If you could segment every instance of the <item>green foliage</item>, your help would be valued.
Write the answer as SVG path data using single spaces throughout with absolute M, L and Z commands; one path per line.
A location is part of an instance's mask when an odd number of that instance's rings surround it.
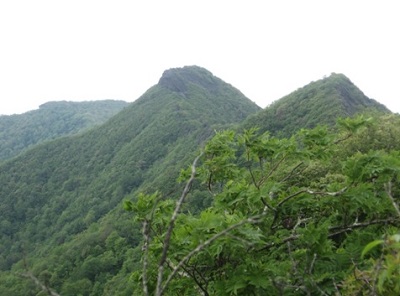
M 136 217 L 145 224 L 143 229 L 144 239 L 143 272 L 146 276 L 145 284 L 150 295 L 176 294 L 183 295 L 203 294 L 210 295 L 282 295 L 351 293 L 363 285 L 363 280 L 368 276 L 372 279 L 377 272 L 376 291 L 383 295 L 397 292 L 400 277 L 398 273 L 398 243 L 393 239 L 369 243 L 375 236 L 400 227 L 400 218 L 393 215 L 399 209 L 393 204 L 398 202 L 398 178 L 400 166 L 398 151 L 372 151 L 364 154 L 354 151 L 351 157 L 343 157 L 342 146 L 345 142 L 355 141 L 353 137 L 372 123 L 361 117 L 351 120 L 346 118 L 344 132 L 335 134 L 330 134 L 326 128 L 318 127 L 312 130 L 302 130 L 289 139 L 278 139 L 267 133 L 259 135 L 256 129 L 246 130 L 239 134 L 229 131 L 218 132 L 205 146 L 201 164 L 197 169 L 197 180 L 212 197 L 212 204 L 198 214 L 183 212 L 178 215 L 170 242 L 164 239 L 175 203 L 159 199 L 156 195 L 140 195 L 136 204 L 129 204 L 128 208 L 140 213 Z M 370 263 L 366 255 L 379 244 L 384 246 L 385 264 L 378 260 Z M 361 267 L 370 269 L 362 276 L 354 278 L 352 270 Z M 159 259 L 168 249 L 165 263 Z M 138 284 L 135 293 L 144 291 Z M 138 282 L 141 273 L 136 272 Z M 164 280 L 160 283 L 160 273 Z

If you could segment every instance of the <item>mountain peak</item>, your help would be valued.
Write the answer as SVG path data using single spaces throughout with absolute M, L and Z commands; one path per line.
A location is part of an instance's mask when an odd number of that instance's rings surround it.
M 371 110 L 387 113 L 390 112 L 385 106 L 368 97 L 348 78 L 343 74 L 332 73 L 331 75 L 319 80 L 311 82 L 286 96 L 274 102 L 268 107 L 251 118 L 247 121 L 246 126 L 259 126 L 261 130 L 268 130 L 273 133 L 279 133 L 287 137 L 300 128 L 312 128 L 319 124 L 334 125 L 338 117 L 348 117 L 360 112 Z
M 185 66 L 181 68 L 172 68 L 165 71 L 159 81 L 158 85 L 166 88 L 172 91 L 181 93 L 185 93 L 188 89 L 189 84 L 194 84 L 206 88 L 210 90 L 215 90 L 218 86 L 220 80 L 207 70 L 201 67 L 197 66 Z

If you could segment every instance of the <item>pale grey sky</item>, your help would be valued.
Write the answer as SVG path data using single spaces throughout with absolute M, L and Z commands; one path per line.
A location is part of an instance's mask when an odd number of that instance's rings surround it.
M 47 101 L 62 100 L 81 100 L 120 99 L 132 102 L 158 81 L 164 70 L 185 65 L 198 65 L 210 70 L 213 74 L 236 87 L 252 100 L 263 107 L 311 81 L 319 79 L 333 72 L 345 74 L 368 96 L 384 104 L 394 112 L 400 112 L 400 90 L 398 76 L 400 65 L 400 47 L 398 39 L 400 24 L 398 1 L 338 0 L 333 1 L 311 0 L 264 1 L 204 0 L 200 1 L 180 0 L 121 1 L 81 0 L 58 1 L 54 0 L 12 0 L 0 2 L 0 114 L 22 113 L 36 108 Z

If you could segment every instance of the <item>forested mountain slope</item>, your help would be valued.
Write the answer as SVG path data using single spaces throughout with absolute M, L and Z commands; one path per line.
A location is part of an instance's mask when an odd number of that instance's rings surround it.
M 251 129 L 243 132 L 243 127 L 255 127 L 275 133 L 292 134 L 294 130 L 320 123 L 333 124 L 336 116 L 346 116 L 369 108 L 389 112 L 385 107 L 367 98 L 343 75 L 335 74 L 323 80 L 312 83 L 262 110 L 237 90 L 201 67 L 192 66 L 165 71 L 158 83 L 137 100 L 102 125 L 76 135 L 41 144 L 0 165 L 0 295 L 42 295 L 47 293 L 32 280 L 33 276 L 62 295 L 141 295 L 144 246 L 149 246 L 148 288 L 153 293 L 165 234 L 176 198 L 180 196 L 185 183 L 176 183 L 179 172 L 184 169 L 182 176 L 190 177 L 188 167 L 202 149 L 198 170 L 172 236 L 165 272 L 168 276 L 182 257 L 201 243 L 232 226 L 233 232 L 198 251 L 172 281 L 164 294 L 191 295 L 202 292 L 206 295 L 264 295 L 268 292 L 287 295 L 312 294 L 326 288 L 331 295 L 344 280 L 354 283 L 347 272 L 351 269 L 351 258 L 359 258 L 361 247 L 388 229 L 387 225 L 399 225 L 392 204 L 382 189 L 388 180 L 398 184 L 396 154 L 399 147 L 399 116 L 391 115 L 376 119 L 375 125 L 368 119 L 343 120 L 340 132 L 331 133 L 320 127 L 313 131 L 303 131 L 289 139 L 277 139 Z M 149 244 L 143 244 L 141 223 L 144 219 L 152 222 Z M 123 199 L 127 208 L 134 211 L 129 213 L 121 208 Z M 277 117 L 277 107 L 283 108 L 282 117 Z M 374 156 L 369 150 L 383 150 Z M 396 198 L 399 190 L 392 190 Z M 394 167 L 385 168 L 388 162 Z
M 71 290 L 78 287 L 83 291 L 78 281 L 84 279 L 84 285 L 92 290 L 96 284 L 100 292 L 109 280 L 120 271 L 127 247 L 137 245 L 134 228 L 124 232 L 121 228 L 131 226 L 129 218 L 118 224 L 122 199 L 140 188 L 144 191 L 158 188 L 163 192 L 170 192 L 177 188 L 175 181 L 181 168 L 190 162 L 204 141 L 212 135 L 214 131 L 244 120 L 248 115 L 261 109 L 233 87 L 219 79 L 203 68 L 193 66 L 165 71 L 158 84 L 152 87 L 141 97 L 102 125 L 75 136 L 63 138 L 40 145 L 0 165 L 0 268 L 6 271 L 11 269 L 21 272 L 24 265 L 37 274 L 45 271 L 54 274 L 52 285 L 64 295 L 77 295 Z M 35 295 L 38 291 L 31 280 L 21 280 L 13 273 L 5 272 L 0 275 L 0 292 L 16 295 Z M 122 240 L 124 244 L 117 255 L 111 252 L 111 245 Z M 82 265 L 95 263 L 98 259 L 98 264 L 87 269 Z
M 248 127 L 257 126 L 263 131 L 267 130 L 274 134 L 279 134 L 283 136 L 288 136 L 302 128 L 312 128 L 319 124 L 334 125 L 337 118 L 351 116 L 357 113 L 370 110 L 376 112 L 390 113 L 390 111 L 383 105 L 374 100 L 369 98 L 348 79 L 345 75 L 332 73 L 330 76 L 314 82 L 312 82 L 305 86 L 276 101 L 262 111 L 252 116 L 245 122 L 244 126 Z
M 31 111 L 18 115 L 4 115 L 0 116 L 0 160 L 10 158 L 30 147 L 44 141 L 68 135 L 72 135 L 96 125 L 100 125 L 127 106 L 129 103 L 122 101 L 105 100 L 101 101 L 71 102 L 64 101 L 56 102 L 49 102 L 41 105 L 38 110 Z

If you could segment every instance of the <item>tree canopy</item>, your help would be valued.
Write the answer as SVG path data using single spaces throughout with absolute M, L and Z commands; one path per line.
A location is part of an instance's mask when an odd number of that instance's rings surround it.
M 190 180 L 177 201 L 162 198 L 157 192 L 151 195 L 141 194 L 136 202 L 126 201 L 125 206 L 143 225 L 143 269 L 135 272 L 137 286 L 135 292 L 147 295 L 282 295 L 350 295 L 361 294 L 397 295 L 400 290 L 400 270 L 397 264 L 400 255 L 399 232 L 400 221 L 399 192 L 400 150 L 384 148 L 394 144 L 390 138 L 373 150 L 361 151 L 363 144 L 358 142 L 359 137 L 369 135 L 377 128 L 370 120 L 362 117 L 339 120 L 339 133 L 331 133 L 324 127 L 300 131 L 288 139 L 278 139 L 267 133 L 259 135 L 252 129 L 237 133 L 230 130 L 218 132 L 203 150 L 200 158 L 187 170 L 182 171 L 182 178 Z M 180 210 L 186 198 L 190 198 L 189 187 L 202 188 L 209 192 L 213 203 L 198 214 Z

